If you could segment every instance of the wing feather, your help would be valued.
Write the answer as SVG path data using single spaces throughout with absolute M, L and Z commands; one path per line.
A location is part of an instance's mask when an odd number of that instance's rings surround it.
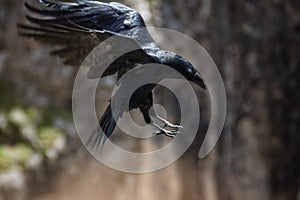
M 144 45 L 141 41 L 139 36 L 132 30 L 145 27 L 145 23 L 139 13 L 132 9 L 120 3 L 106 3 L 95 1 L 88 1 L 78 0 L 74 2 L 51 2 L 47 0 L 39 0 L 40 8 L 25 2 L 25 6 L 31 14 L 25 16 L 31 24 L 18 24 L 20 35 L 33 38 L 41 42 L 54 45 L 54 49 L 49 54 L 55 55 L 61 58 L 65 64 L 69 64 L 75 66 L 79 66 L 92 49 L 105 40 L 114 35 L 123 38 L 123 41 L 136 46 L 141 49 L 138 58 L 144 57 L 149 60 L 149 56 L 142 50 Z M 110 69 L 108 74 L 116 73 L 118 68 L 123 66 L 116 66 L 116 63 L 119 65 L 124 64 L 129 56 L 132 61 L 135 56 L 127 53 L 128 57 L 124 56 L 118 60 Z M 141 38 L 151 38 L 147 33 Z

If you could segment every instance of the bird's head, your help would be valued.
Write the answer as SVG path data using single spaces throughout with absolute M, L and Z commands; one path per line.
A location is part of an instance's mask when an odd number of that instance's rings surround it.
M 190 62 L 178 55 L 173 55 L 171 59 L 167 60 L 169 61 L 169 66 L 176 70 L 180 73 L 188 80 L 193 82 L 205 90 L 206 88 L 206 86 L 202 77 L 200 74 L 194 67 Z

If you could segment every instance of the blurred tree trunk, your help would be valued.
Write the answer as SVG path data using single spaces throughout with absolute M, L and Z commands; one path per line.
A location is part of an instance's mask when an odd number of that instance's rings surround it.
M 212 0 L 190 0 L 186 1 L 176 0 L 163 0 L 156 5 L 161 11 L 162 21 L 154 20 L 157 24 L 168 28 L 172 28 L 187 34 L 199 41 L 209 52 L 219 67 L 225 82 L 228 101 L 228 111 L 226 125 L 216 150 L 205 160 L 199 160 L 199 172 L 200 180 L 198 190 L 202 188 L 201 194 L 203 199 L 217 199 L 212 193 L 216 192 L 219 199 L 299 199 L 300 167 L 300 157 L 298 153 L 300 149 L 299 122 L 299 95 L 295 92 L 299 89 L 300 61 L 300 34 L 300 3 L 296 1 L 268 1 Z M 197 187 L 192 192 L 189 187 L 188 199 L 192 199 Z M 216 184 L 206 181 L 214 178 L 218 179 Z M 208 187 L 209 183 L 216 188 Z

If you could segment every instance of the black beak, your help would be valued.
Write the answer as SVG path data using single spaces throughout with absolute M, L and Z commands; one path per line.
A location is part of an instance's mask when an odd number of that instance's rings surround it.
M 206 86 L 203 79 L 200 74 L 201 73 L 196 72 L 191 79 L 192 83 L 193 82 L 205 90 L 206 88 Z

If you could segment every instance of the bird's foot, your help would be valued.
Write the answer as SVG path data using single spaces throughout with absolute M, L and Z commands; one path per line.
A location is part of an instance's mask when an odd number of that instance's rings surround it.
M 175 125 L 162 118 L 158 116 L 155 117 L 165 125 L 162 127 L 168 127 L 173 128 L 177 130 L 179 129 L 183 129 L 183 126 L 179 125 Z
M 153 122 L 152 121 L 152 125 L 158 129 L 158 131 L 154 133 L 154 134 L 158 135 L 163 134 L 169 137 L 175 138 L 174 137 L 181 131 L 178 129 L 183 129 L 183 126 L 179 125 L 175 125 L 169 122 L 161 117 L 157 116 L 156 116 L 153 118 L 157 120 L 155 121 L 163 125 L 159 126 L 157 123 Z M 170 129 L 172 130 L 168 130 L 168 128 Z
M 164 134 L 166 136 L 174 138 L 178 133 L 180 133 L 178 126 L 174 127 L 174 130 L 168 130 L 163 127 L 161 127 L 158 125 L 154 123 L 153 122 L 153 126 L 154 126 L 159 130 L 153 134 L 158 135 Z
M 180 131 L 178 129 L 172 130 L 167 130 L 162 127 L 158 126 L 157 124 L 153 123 L 154 126 L 160 130 L 154 133 L 157 135 L 163 134 L 165 135 L 169 137 L 170 137 L 174 138 Z

